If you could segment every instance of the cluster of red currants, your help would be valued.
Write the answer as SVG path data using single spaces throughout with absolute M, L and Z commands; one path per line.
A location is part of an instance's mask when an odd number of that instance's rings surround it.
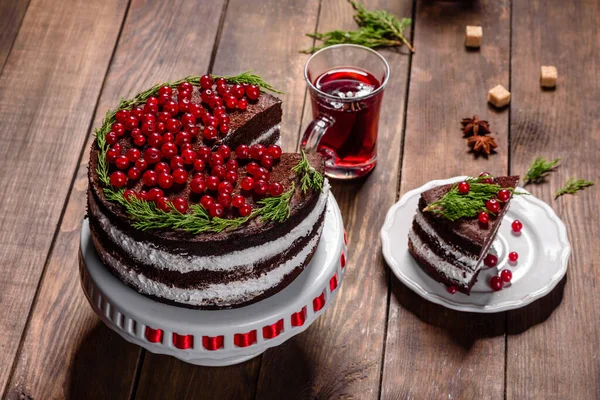
M 496 198 L 492 198 L 487 201 L 485 206 L 488 211 L 496 215 L 501 209 L 501 203 L 505 203 L 509 201 L 511 197 L 511 192 L 507 189 L 500 189 L 496 195 Z M 490 184 L 494 183 L 494 177 L 488 172 L 482 172 L 478 177 L 483 178 L 480 182 Z M 490 219 L 490 214 L 486 211 L 481 211 L 478 216 L 479 222 L 484 225 L 488 224 Z M 462 194 L 467 194 L 470 190 L 470 183 L 463 181 L 458 184 L 458 191 Z

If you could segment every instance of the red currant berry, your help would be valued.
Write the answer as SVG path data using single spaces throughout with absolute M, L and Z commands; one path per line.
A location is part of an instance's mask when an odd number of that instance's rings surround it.
M 237 171 L 237 170 L 239 167 L 237 160 L 233 159 L 229 159 L 226 163 L 226 169 L 232 171 Z
M 265 195 L 268 189 L 268 185 L 265 180 L 260 179 L 254 182 L 254 192 L 258 195 Z
M 215 140 L 218 136 L 217 129 L 213 126 L 206 126 L 203 131 L 203 137 L 208 140 Z
M 230 109 L 236 109 L 237 107 L 237 100 L 235 97 L 231 96 L 230 96 L 226 98 L 225 103 L 226 107 Z
M 136 166 L 132 167 L 128 170 L 127 175 L 129 179 L 134 181 L 139 179 L 141 176 L 141 171 L 137 168 L 135 167 Z
M 267 155 L 271 156 L 274 160 L 278 160 L 281 156 L 282 152 L 281 147 L 277 145 L 270 145 L 267 149 Z
M 188 107 L 188 111 L 196 120 L 202 116 L 202 106 L 196 103 L 191 103 Z
M 504 202 L 506 202 L 510 200 L 511 195 L 510 191 L 506 189 L 502 189 L 497 193 L 497 197 L 499 201 Z
M 245 217 L 250 215 L 252 211 L 252 209 L 250 205 L 246 203 L 239 207 L 238 211 L 240 215 L 240 216 Z
M 191 135 L 187 132 L 186 131 L 182 131 L 176 134 L 175 143 L 180 146 L 181 146 L 187 143 L 191 143 L 192 139 Z
M 108 144 L 111 145 L 115 144 L 118 140 L 118 138 L 115 132 L 111 131 L 105 135 L 105 139 Z
M 179 111 L 178 103 L 177 103 L 173 101 L 168 101 L 163 107 L 163 112 L 167 113 L 171 116 L 173 117 L 177 115 Z M 162 122 L 165 122 L 169 119 L 166 120 Z
M 140 158 L 135 161 L 135 166 L 141 171 L 143 171 L 147 169 L 148 167 L 148 163 L 145 159 L 141 158 Z
M 205 162 L 207 162 L 209 158 L 212 153 L 209 147 L 203 146 L 199 148 L 197 152 L 197 158 Z
M 493 176 L 488 172 L 483 172 L 478 176 L 481 178 L 486 178 L 481 180 L 481 183 L 490 184 L 492 184 L 494 180 Z
M 245 199 L 243 196 L 239 195 L 234 195 L 232 198 L 231 203 L 234 207 L 238 208 L 244 204 L 245 204 Z
M 184 81 L 177 86 L 177 90 L 180 91 L 185 90 L 189 90 L 189 91 L 193 90 L 193 86 L 189 83 L 190 82 Z
M 217 190 L 220 183 L 220 179 L 215 176 L 210 176 L 206 178 L 206 185 L 209 190 L 217 191 L 215 190 Z
M 510 252 L 508 256 L 510 262 L 516 262 L 518 260 L 518 256 L 519 257 L 517 252 Z
M 182 127 L 182 125 L 180 121 L 176 119 L 172 118 L 166 122 L 166 126 L 167 130 L 168 131 L 174 134 L 180 131 Z
M 163 196 L 159 198 L 155 201 L 157 208 L 164 212 L 168 212 L 167 213 L 171 211 L 170 205 L 168 198 Z
M 120 155 L 121 151 L 121 145 L 119 143 L 115 143 L 117 144 L 114 144 L 111 148 L 115 149 Z
M 146 104 L 155 105 L 159 104 L 158 103 L 158 99 L 156 97 L 152 96 L 151 96 L 146 100 Z
M 137 198 L 137 196 L 134 190 L 128 189 L 129 190 L 125 190 L 123 194 L 123 198 L 128 201 L 130 201 L 131 198 Z
M 254 186 L 254 179 L 251 177 L 245 177 L 241 182 L 240 186 L 241 186 L 243 190 L 247 190 L 247 191 L 251 190 Z
M 447 289 L 447 291 L 451 294 L 455 294 L 457 291 L 458 290 L 456 286 L 449 286 Z
M 115 118 L 117 122 L 124 124 L 126 120 L 130 115 L 131 117 L 131 112 L 127 110 L 120 110 L 115 114 Z
M 221 97 L 217 96 L 213 96 L 209 101 L 209 107 L 213 109 L 219 106 L 223 106 L 223 101 Z
M 206 184 L 204 179 L 199 177 L 198 178 L 194 178 L 190 183 L 190 188 L 193 193 L 200 194 L 204 192 L 206 188 Z
M 225 124 L 221 124 L 218 129 L 222 136 L 226 135 L 229 131 L 230 130 L 229 125 Z
M 185 132 L 189 133 L 190 136 L 193 137 L 193 138 L 198 136 L 199 132 L 199 127 L 197 126 L 189 126 L 185 128 Z
M 523 226 L 523 224 L 518 220 L 514 220 L 511 226 L 513 231 L 518 233 L 519 232 L 522 230 Z
M 224 179 L 229 182 L 233 184 L 235 184 L 236 183 L 238 179 L 238 175 L 237 172 L 233 171 L 227 171 L 227 172 Z
M 249 174 L 254 175 L 259 171 L 259 167 L 257 163 L 255 162 L 251 162 L 247 164 L 246 169 Z
M 260 162 L 263 167 L 267 168 L 271 168 L 273 165 L 273 159 L 272 157 L 268 155 L 264 155 L 261 159 Z
M 188 173 L 184 169 L 178 168 L 172 172 L 173 180 L 178 184 L 185 184 L 188 178 Z
M 180 120 L 183 125 L 183 126 L 194 125 L 196 124 L 196 117 L 190 113 L 189 112 L 184 114 L 183 115 Z
M 140 147 L 144 145 L 146 142 L 146 137 L 142 135 L 138 136 L 135 136 L 133 140 L 133 141 L 135 145 Z
M 244 98 L 242 98 L 238 100 L 238 105 L 237 103 L 238 109 L 239 109 L 243 111 L 247 109 L 248 103 L 248 101 Z
M 494 267 L 497 265 L 498 261 L 498 260 L 497 256 L 491 253 L 489 253 L 484 259 L 484 264 L 488 267 Z
M 250 147 L 250 154 L 253 159 L 258 161 L 259 160 L 265 155 L 266 151 L 266 149 L 264 145 L 260 144 L 255 144 Z
M 207 115 L 203 118 L 203 122 L 205 126 L 211 126 L 216 128 L 218 124 L 218 119 L 214 116 L 209 114 L 205 114 Z
M 274 182 L 269 185 L 269 190 L 268 188 L 269 195 L 274 197 L 277 196 L 281 195 L 283 192 L 283 187 L 280 183 Z
M 226 193 L 219 193 L 216 201 L 225 207 L 229 207 L 231 204 L 232 199 L 230 194 Z
M 125 156 L 121 155 L 116 158 L 115 163 L 117 167 L 118 168 L 122 170 L 126 169 L 129 167 L 130 163 L 129 159 Z
M 156 132 L 156 128 L 154 123 L 143 123 L 141 129 L 142 133 L 147 136 L 151 134 Z
M 209 208 L 209 215 L 214 218 L 215 217 L 222 217 L 224 214 L 224 206 L 218 203 L 213 203 Z
M 216 177 L 220 179 L 218 180 L 224 180 L 227 172 L 226 168 L 222 165 L 218 165 L 214 167 L 213 167 L 211 171 L 211 175 Z
M 172 97 L 168 95 L 164 94 L 165 95 L 159 95 L 158 100 L 159 106 L 164 106 L 164 104 L 172 100 Z
M 164 122 L 157 122 L 155 125 L 155 129 L 158 134 L 162 134 L 166 132 L 166 126 Z
M 179 90 L 178 93 L 178 98 L 180 102 L 184 100 L 190 100 L 192 96 L 192 91 L 188 90 Z
M 163 172 L 158 174 L 157 182 L 160 187 L 164 189 L 168 189 L 172 187 L 174 183 L 174 179 L 173 179 L 172 175 L 171 175 L 167 173 Z
M 469 192 L 470 190 L 470 184 L 467 182 L 463 181 L 458 184 L 458 189 L 459 193 L 465 194 Z
M 164 197 L 164 193 L 161 189 L 157 188 L 153 188 L 149 190 L 146 196 L 146 199 L 149 201 L 155 201 L 160 198 Z
M 214 94 L 214 92 L 209 88 L 210 89 L 205 89 L 201 94 L 201 98 L 204 103 L 208 103 Z
M 504 284 L 502 280 L 499 276 L 493 276 L 490 281 L 490 285 L 493 290 L 496 291 L 500 291 L 503 287 Z
M 155 186 L 157 182 L 157 175 L 156 171 L 150 170 L 146 170 L 148 171 L 145 171 L 142 177 L 142 180 L 143 184 L 149 187 Z
M 119 157 L 119 152 L 117 149 L 113 148 L 112 148 L 108 150 L 106 154 L 106 158 L 108 162 L 112 163 L 116 161 L 117 157 Z
M 165 86 L 160 87 L 158 91 L 158 94 L 161 95 L 165 95 L 172 96 L 172 94 L 173 92 L 171 87 L 167 85 L 163 85 Z
M 507 283 L 511 282 L 512 278 L 512 273 L 510 270 L 504 269 L 503 271 L 502 269 L 500 276 L 502 280 L 503 281 Z
M 158 148 L 162 145 L 163 141 L 163 137 L 159 134 L 155 132 L 149 135 L 147 141 L 148 139 L 148 144 L 149 146 Z
M 264 180 L 268 182 L 270 179 L 270 173 L 263 167 L 259 167 L 256 171 L 255 176 L 254 174 L 255 179 L 260 179 Z
M 214 82 L 211 76 L 209 75 L 203 75 L 200 79 L 200 86 L 204 89 L 209 89 L 213 86 Z
M 142 118 L 142 124 L 154 125 L 157 121 L 156 116 L 153 114 L 144 114 Z
M 184 198 L 178 197 L 174 199 L 173 199 L 172 203 L 174 208 L 178 211 L 183 214 L 187 212 L 188 208 L 188 202 Z
M 240 99 L 244 96 L 245 92 L 245 90 L 242 86 L 238 84 L 234 84 L 231 89 L 231 93 L 238 99 Z
M 123 136 L 125 133 L 125 127 L 122 123 L 118 122 L 115 122 L 111 127 L 111 131 L 113 132 L 119 137 Z
M 126 154 L 127 159 L 131 162 L 134 162 L 141 157 L 141 153 L 139 149 L 135 148 L 132 148 L 128 150 Z
M 141 190 L 140 192 L 136 194 L 136 197 L 140 200 L 146 201 L 147 199 L 147 192 L 145 190 Z
M 184 164 L 189 165 L 195 162 L 196 154 L 192 149 L 188 148 L 187 149 L 183 149 L 181 152 L 181 157 Z
M 200 203 L 207 211 L 209 209 L 211 205 L 215 203 L 215 202 L 214 198 L 209 195 L 205 195 L 201 198 Z
M 221 193 L 231 194 L 233 191 L 233 186 L 231 182 L 227 181 L 222 181 L 218 186 L 218 192 Z
M 130 131 L 138 127 L 139 123 L 138 119 L 134 116 L 133 115 L 129 115 L 125 121 L 123 123 L 126 129 Z
M 217 78 L 216 81 L 215 80 L 217 86 L 222 85 L 226 85 L 227 83 L 226 79 L 221 77 L 222 78 Z
M 137 106 L 131 110 L 132 116 L 133 114 L 136 118 L 140 119 L 143 115 L 144 114 L 143 107 L 139 106 Z
M 482 224 L 486 224 L 488 223 L 490 218 L 488 213 L 484 211 L 482 212 L 480 212 L 478 216 L 479 222 Z
M 216 88 L 219 95 L 223 96 L 228 93 L 230 92 L 229 88 L 226 83 L 224 84 L 217 84 Z
M 241 145 L 240 145 L 236 148 L 235 153 L 236 157 L 240 159 L 248 159 L 250 155 L 249 147 L 247 145 L 243 144 Z
M 127 178 L 125 174 L 123 172 L 119 171 L 114 171 L 110 176 L 110 181 L 112 186 L 119 187 L 125 186 L 127 182 Z
M 204 162 L 205 161 L 199 160 L 201 159 L 196 159 L 195 161 L 194 159 L 193 166 L 195 171 L 200 172 L 204 171 L 204 170 L 206 166 Z
M 143 108 L 143 112 L 146 114 L 157 114 L 159 110 L 158 105 L 158 100 L 157 98 L 153 98 L 156 99 L 156 104 L 152 104 L 146 103 Z M 147 99 L 150 100 L 150 99 L 151 98 Z
M 495 199 L 489 199 L 486 203 L 486 209 L 491 212 L 496 214 L 497 213 L 500 211 L 500 203 Z
M 177 146 L 173 143 L 168 142 L 163 144 L 161 148 L 161 152 L 162 156 L 168 159 L 170 159 L 176 155 L 177 155 L 178 151 L 178 150 Z
M 169 164 L 171 168 L 171 169 L 184 168 L 185 165 L 182 157 L 178 155 L 177 155 L 173 157 L 172 157 Z
M 170 132 L 167 132 L 163 134 L 162 138 L 164 143 L 173 143 L 175 142 L 175 138 L 174 134 Z
M 222 165 L 224 164 L 224 160 L 222 155 L 218 153 L 212 153 L 209 159 L 209 163 L 211 167 L 213 167 L 217 165 Z
M 246 90 L 246 96 L 251 100 L 256 100 L 259 98 L 260 94 L 260 90 L 258 86 L 254 85 L 250 85 Z

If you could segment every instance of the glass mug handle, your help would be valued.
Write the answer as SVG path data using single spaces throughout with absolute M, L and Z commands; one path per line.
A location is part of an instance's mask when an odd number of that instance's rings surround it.
M 316 153 L 318 145 L 328 128 L 332 126 L 334 122 L 335 122 L 333 118 L 327 115 L 320 114 L 310 123 L 305 132 L 303 136 L 302 142 L 302 146 L 306 153 Z

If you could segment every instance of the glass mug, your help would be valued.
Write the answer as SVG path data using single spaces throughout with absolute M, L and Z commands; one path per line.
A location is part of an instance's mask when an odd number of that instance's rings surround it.
M 388 81 L 390 72 L 388 63 L 378 52 L 359 45 L 344 44 L 327 47 L 313 54 L 307 62 L 304 73 L 311 99 L 313 119 L 303 136 L 301 145 L 308 153 L 317 151 L 325 157 L 325 172 L 328 177 L 340 179 L 351 179 L 361 177 L 369 173 L 376 165 L 378 127 L 380 108 L 384 90 Z

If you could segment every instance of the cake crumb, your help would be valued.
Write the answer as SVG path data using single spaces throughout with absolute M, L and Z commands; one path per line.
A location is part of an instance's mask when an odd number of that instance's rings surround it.
M 557 70 L 555 66 L 541 66 L 541 74 L 540 81 L 541 87 L 548 88 L 553 88 L 556 86 L 557 76 Z
M 511 93 L 507 90 L 501 85 L 497 85 L 488 92 L 488 101 L 497 108 L 501 108 L 509 104 L 511 97 Z
M 478 48 L 481 46 L 482 38 L 482 26 L 466 26 L 465 46 L 471 48 Z

